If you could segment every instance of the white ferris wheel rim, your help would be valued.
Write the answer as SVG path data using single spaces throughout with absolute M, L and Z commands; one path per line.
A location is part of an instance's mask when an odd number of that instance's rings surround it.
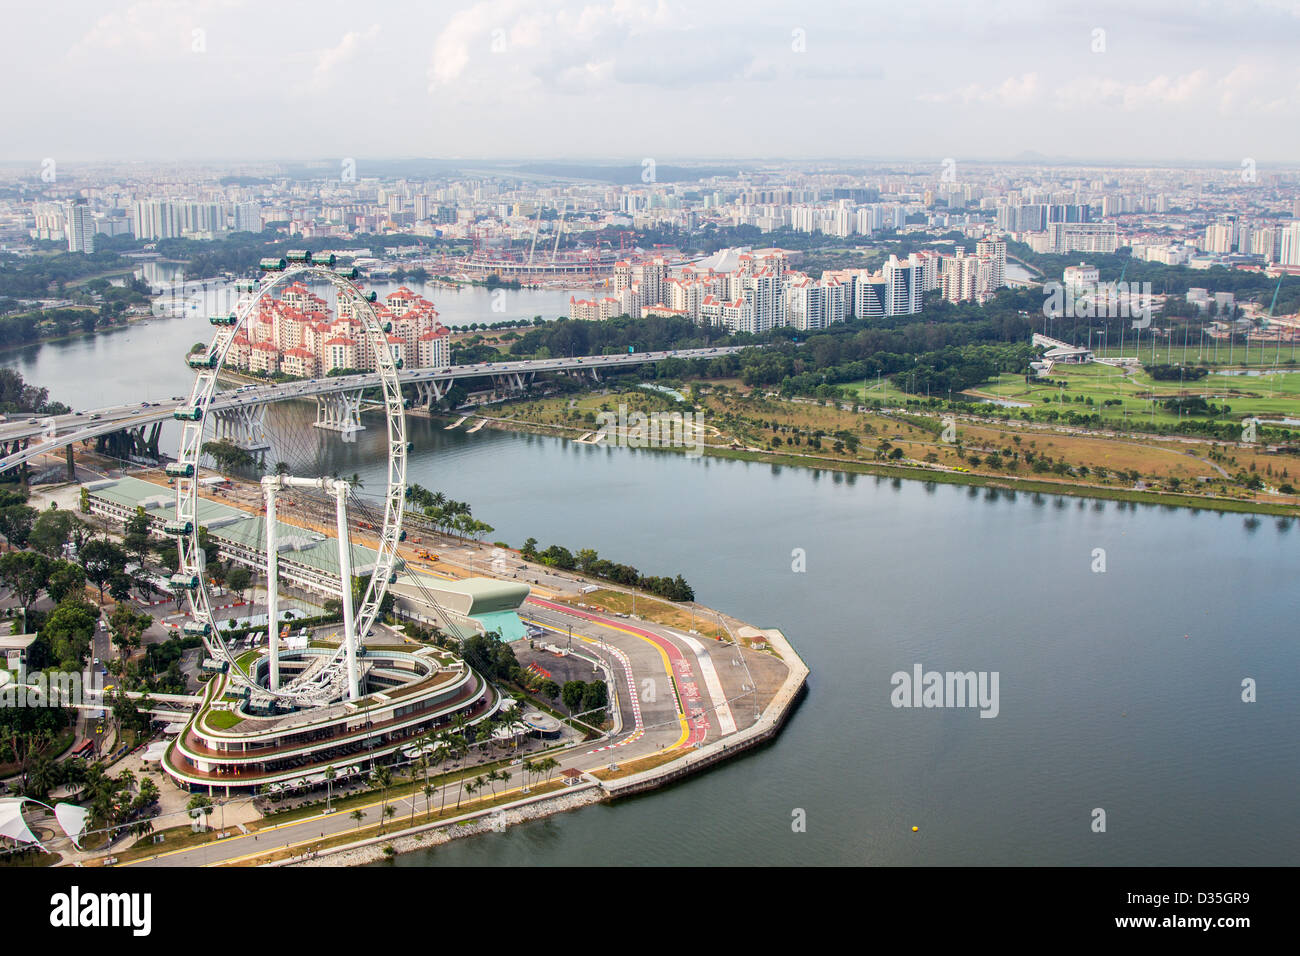
M 346 294 L 355 300 L 354 316 L 363 323 L 363 338 L 374 339 L 377 368 L 387 421 L 388 467 L 383 526 L 379 531 L 378 555 L 370 581 L 354 616 L 357 648 L 376 621 L 397 563 L 406 488 L 407 443 L 404 402 L 396 365 L 385 331 L 373 303 L 347 278 L 320 264 L 293 264 L 263 277 L 255 291 L 240 298 L 234 310 L 235 324 L 217 328 L 207 354 L 217 358 L 206 368 L 198 369 L 186 408 L 199 408 L 199 418 L 185 421 L 176 463 L 191 466 L 190 477 L 176 477 L 177 522 L 189 522 L 189 529 L 178 538 L 178 558 L 181 574 L 198 580 L 198 586 L 186 591 L 191 621 L 208 626 L 202 642 L 211 656 L 226 662 L 231 679 L 277 698 L 305 702 L 312 693 L 291 687 L 275 690 L 262 685 L 242 669 L 222 638 L 213 612 L 213 602 L 204 570 L 197 517 L 199 473 L 204 431 L 208 421 L 210 403 L 231 344 L 263 299 L 290 279 L 315 278 L 330 282 L 341 296 Z M 338 663 L 346 651 L 349 635 L 345 635 L 329 664 Z

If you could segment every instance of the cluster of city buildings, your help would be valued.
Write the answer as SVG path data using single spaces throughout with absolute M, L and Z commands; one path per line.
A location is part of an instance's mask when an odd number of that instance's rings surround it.
M 859 237 L 958 234 L 967 242 L 995 238 L 1024 243 L 1040 253 L 1103 255 L 1131 246 L 1135 259 L 1201 268 L 1219 266 L 1287 271 L 1300 268 L 1300 175 L 1293 170 L 1129 168 L 970 163 L 942 160 L 819 170 L 812 164 L 720 171 L 662 181 L 652 161 L 644 160 L 633 182 L 603 182 L 594 166 L 591 179 L 526 177 L 509 172 L 415 178 L 367 176 L 363 163 L 318 163 L 319 178 L 288 173 L 275 163 L 141 171 L 137 166 L 60 170 L 41 185 L 22 184 L 0 202 L 0 248 L 19 248 L 31 238 L 64 241 L 72 251 L 91 251 L 98 236 L 129 234 L 146 241 L 176 237 L 215 238 L 227 232 L 275 228 L 286 235 L 311 239 L 392 234 L 469 241 L 474 254 L 443 263 L 417 246 L 379 251 L 394 258 L 428 257 L 431 269 L 459 264 L 477 275 L 487 270 L 530 278 L 539 271 L 607 275 L 615 260 L 643 264 L 666 250 L 651 244 L 721 228 L 752 229 L 761 234 L 821 235 L 850 242 Z M 963 263 L 952 283 L 968 298 L 979 298 L 981 264 Z M 739 298 L 727 289 L 712 292 L 720 312 Z M 639 307 L 689 308 L 650 294 Z M 635 248 L 637 233 L 655 232 L 644 253 Z
M 315 378 L 339 370 L 375 370 L 378 366 L 374 337 L 364 334 L 364 325 L 355 315 L 355 304 L 344 298 L 335 308 L 300 282 L 285 287 L 277 298 L 263 297 L 257 310 L 231 342 L 226 358 L 226 366 L 256 374 L 282 374 L 297 378 Z M 385 297 L 383 305 L 377 308 L 380 320 L 391 327 L 386 339 L 395 360 L 407 368 L 449 367 L 450 363 L 450 332 L 438 321 L 438 313 L 431 302 L 403 287 Z
M 1003 239 L 991 238 L 979 241 L 972 256 L 959 247 L 952 256 L 928 249 L 900 258 L 892 254 L 879 270 L 857 269 L 827 270 L 817 279 L 792 267 L 790 251 L 777 248 L 724 250 L 711 258 L 673 270 L 662 258 L 639 264 L 620 262 L 615 266 L 610 295 L 591 299 L 570 298 L 570 319 L 594 321 L 621 316 L 641 317 L 649 315 L 680 316 L 700 325 L 719 327 L 735 332 L 758 334 L 782 326 L 814 331 L 853 318 L 872 319 L 920 313 L 926 292 L 940 291 L 949 302 L 985 301 L 1006 285 L 1006 243 Z

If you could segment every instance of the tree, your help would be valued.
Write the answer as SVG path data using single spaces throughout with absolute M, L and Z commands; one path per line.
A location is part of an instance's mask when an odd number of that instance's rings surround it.
M 257 461 L 252 454 L 227 439 L 219 439 L 202 443 L 202 454 L 212 458 L 218 470 L 225 475 L 237 469 L 250 467 Z
M 70 512 L 65 510 L 51 509 L 40 513 L 35 520 L 28 539 L 28 546 L 51 558 L 62 558 L 73 525 L 82 523 Z
M 6 759 L 20 765 L 25 776 L 23 791 L 34 796 L 41 796 L 59 782 L 53 775 L 58 773 L 59 765 L 52 760 L 58 742 L 73 715 L 70 711 L 54 707 L 0 707 L 0 750 L 9 750 Z
M 41 633 L 50 643 L 51 653 L 63 670 L 79 670 L 84 667 L 96 625 L 100 615 L 97 607 L 79 597 L 71 596 L 64 599 L 47 617 Z
M 209 816 L 213 811 L 213 803 L 210 796 L 203 794 L 195 794 L 188 800 L 187 807 L 193 817 L 196 811 L 204 817 Z
M 376 784 L 381 790 L 381 813 L 386 816 L 387 814 L 387 802 L 388 790 L 391 786 L 393 781 L 393 775 L 391 769 L 386 766 L 381 765 L 374 770 L 374 780 Z
M 85 571 L 78 565 L 71 562 L 57 561 L 51 564 L 52 568 L 46 582 L 46 590 L 52 600 L 60 604 L 68 595 L 80 595 L 84 590 L 86 580 Z
M 133 581 L 129 574 L 124 572 L 114 573 L 108 584 L 109 595 L 117 602 L 124 602 L 129 599 Z
M 561 692 L 561 699 L 571 715 L 576 714 L 582 703 L 586 687 L 585 682 L 578 680 L 571 680 L 564 683 Z
M 203 551 L 205 566 L 216 564 L 219 560 L 220 554 L 220 545 L 211 539 L 208 529 L 205 525 L 200 525 L 198 532 L 198 540 L 199 548 Z
M 123 572 L 126 562 L 125 552 L 114 543 L 102 540 L 88 541 L 81 552 L 82 565 L 85 569 L 87 579 L 98 587 L 100 603 L 104 602 L 104 589 L 114 576 Z
M 15 596 L 25 612 L 29 609 L 47 580 L 50 569 L 50 562 L 43 554 L 27 551 L 11 551 L 0 556 L 0 581 L 13 590 Z
M 462 643 L 461 654 L 467 664 L 490 680 L 513 679 L 519 670 L 518 661 L 509 645 L 503 642 L 495 631 L 485 634 L 474 634 Z
M 23 504 L 12 504 L 0 509 L 0 535 L 4 535 L 8 548 L 19 547 L 25 547 L 38 513 L 35 509 Z
M 126 522 L 123 543 L 126 551 L 134 557 L 139 565 L 143 565 L 150 547 L 149 520 L 143 507 L 137 507 L 135 514 Z
M 131 650 L 140 646 L 141 638 L 144 633 L 153 622 L 153 618 L 147 614 L 138 612 L 127 603 L 118 603 L 109 617 L 109 626 L 113 636 L 113 643 L 117 646 L 122 657 L 126 658 Z
M 230 590 L 240 593 L 241 601 L 243 598 L 243 592 L 251 585 L 251 573 L 244 565 L 234 565 L 226 576 L 226 583 Z
M 75 555 L 79 556 L 87 543 L 95 536 L 95 530 L 89 523 L 77 518 L 69 527 L 68 539 Z
M 588 721 L 596 725 L 602 723 L 604 719 L 603 711 L 608 701 L 606 684 L 602 679 L 586 684 L 581 701 L 582 712 L 591 714 Z

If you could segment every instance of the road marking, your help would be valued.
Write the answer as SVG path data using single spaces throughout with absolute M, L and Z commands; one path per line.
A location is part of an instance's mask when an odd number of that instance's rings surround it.
M 673 633 L 691 647 L 695 654 L 700 673 L 713 703 L 718 720 L 720 733 L 724 736 L 736 732 L 738 728 L 719 678 L 707 648 L 700 641 L 675 631 Z
M 664 646 L 664 640 L 646 631 L 622 626 L 598 617 L 541 599 L 529 597 L 529 601 L 540 606 L 556 611 L 585 619 L 612 630 L 623 632 L 648 642 L 659 652 L 668 679 L 673 680 L 673 671 L 672 662 Z M 682 732 L 678 740 L 667 749 L 671 750 L 680 747 L 693 738 L 696 729 L 688 722 L 685 712 L 678 706 L 678 719 Z M 669 642 L 668 647 L 680 654 Z
M 640 703 L 632 673 L 632 666 L 625 653 L 613 645 L 607 644 L 608 649 L 617 656 L 623 665 L 630 703 L 634 717 L 634 729 L 632 734 L 617 743 L 604 746 L 587 752 L 592 754 L 617 747 L 621 747 L 639 740 L 646 733 L 640 708 Z M 525 618 L 526 622 L 558 634 L 564 634 L 558 627 L 533 618 Z M 579 634 L 581 640 L 593 645 L 598 642 Z

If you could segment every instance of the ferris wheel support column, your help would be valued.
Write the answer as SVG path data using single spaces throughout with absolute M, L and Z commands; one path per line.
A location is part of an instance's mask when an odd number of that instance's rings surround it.
M 339 561 L 347 674 L 350 700 L 356 700 L 360 697 L 357 658 L 357 646 L 359 638 L 356 632 L 353 608 L 351 554 L 346 508 L 347 482 L 339 480 L 334 485 L 336 500 L 336 517 L 339 552 Z
M 277 525 L 277 495 L 279 480 L 278 476 L 274 478 L 264 478 L 262 482 L 266 499 L 267 592 L 269 653 L 270 657 L 269 686 L 271 690 L 280 690 L 279 657 L 278 594 L 278 544 L 276 539 Z

